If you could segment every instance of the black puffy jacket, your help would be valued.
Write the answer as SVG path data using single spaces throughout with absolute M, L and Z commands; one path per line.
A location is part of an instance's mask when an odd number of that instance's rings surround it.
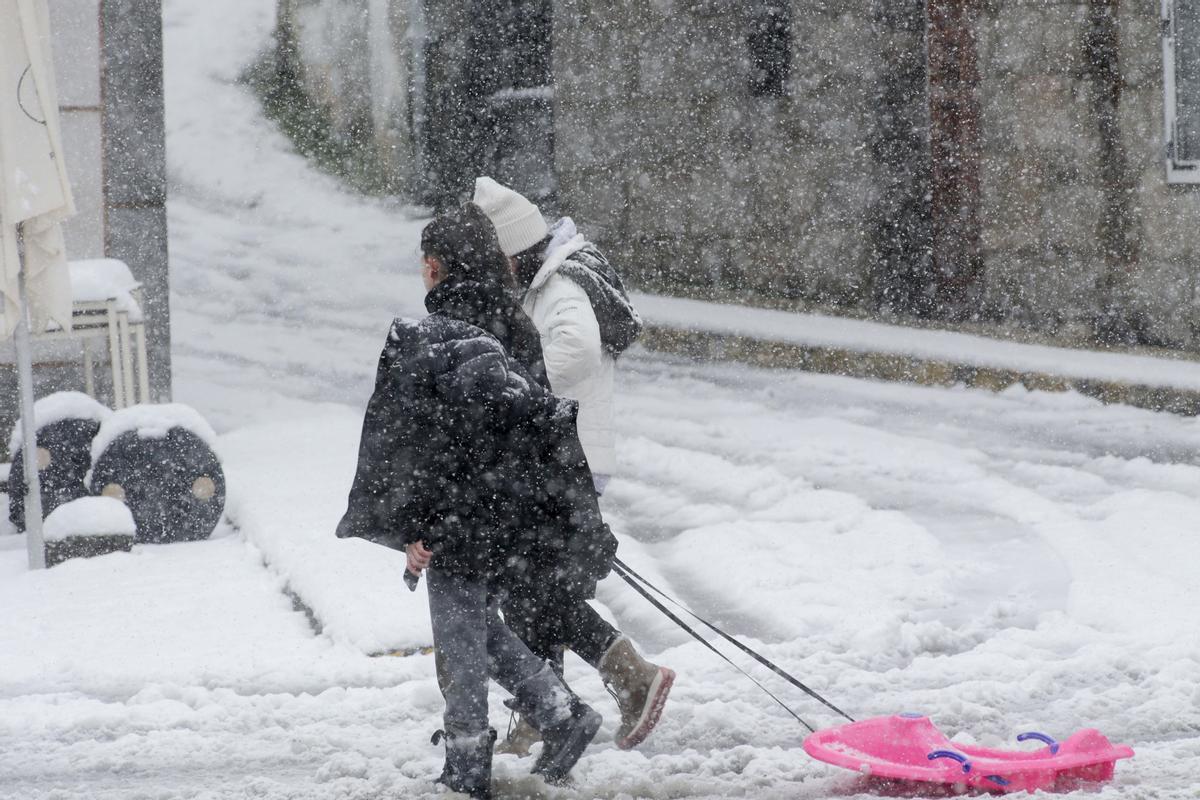
M 552 583 L 574 597 L 592 597 L 596 581 L 609 571 L 617 543 L 600 516 L 585 459 L 575 431 L 575 403 L 555 397 L 507 355 L 497 339 L 472 325 L 436 312 L 420 322 L 398 319 L 393 323 L 377 369 L 375 389 L 364 416 L 358 467 L 337 536 L 358 536 L 399 549 L 421 539 L 434 551 L 434 568 L 492 581 L 511 588 Z

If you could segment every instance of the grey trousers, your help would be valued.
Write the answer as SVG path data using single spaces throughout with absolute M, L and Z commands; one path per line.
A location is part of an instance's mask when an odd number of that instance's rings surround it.
M 538 730 L 560 723 L 571 716 L 571 693 L 549 665 L 534 655 L 501 619 L 496 601 L 490 598 L 486 581 L 476 581 L 431 569 L 426 571 L 438 681 L 445 700 L 444 729 L 449 736 L 469 736 L 484 733 L 488 727 L 488 682 L 490 677 L 513 695 Z

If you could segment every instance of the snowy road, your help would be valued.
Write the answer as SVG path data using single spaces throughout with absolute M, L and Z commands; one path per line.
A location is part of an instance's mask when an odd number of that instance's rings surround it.
M 265 122 L 237 77 L 268 39 L 272 0 L 168 1 L 165 14 L 177 399 L 197 406 L 222 431 L 236 531 L 195 545 L 154 547 L 29 575 L 15 536 L 0 541 L 0 798 L 405 798 L 429 796 L 441 754 L 427 743 L 442 709 L 429 656 L 369 658 L 363 653 L 421 641 L 427 629 L 421 598 L 399 588 L 396 558 L 329 535 L 350 478 L 359 416 L 389 317 L 422 310 L 414 243 L 421 221 L 404 209 L 354 198 L 306 166 Z M 1034 728 L 1061 736 L 1091 724 L 1138 750 L 1110 785 L 1080 798 L 1200 798 L 1194 773 L 1200 762 L 1200 594 L 1194 574 L 1200 562 L 1200 426 L 1193 420 L 1094 403 L 1077 395 L 932 389 L 683 361 L 636 351 L 622 361 L 618 410 L 621 470 L 604 502 L 626 561 L 859 716 L 921 709 L 962 741 L 1013 747 L 1016 733 Z M 856 778 L 806 758 L 796 722 L 612 578 L 598 599 L 646 649 L 681 672 L 663 724 L 640 750 L 624 754 L 612 746 L 614 707 L 593 674 L 570 662 L 567 679 L 607 717 L 601 735 L 577 768 L 573 798 L 816 798 L 859 794 Z M 496 769 L 515 797 L 538 793 L 522 762 L 503 756 Z M 771 682 L 802 716 L 821 726 L 837 722 L 811 700 Z M 284 593 L 285 586 L 303 598 L 325 627 L 319 636 Z M 496 692 L 493 723 L 507 719 Z

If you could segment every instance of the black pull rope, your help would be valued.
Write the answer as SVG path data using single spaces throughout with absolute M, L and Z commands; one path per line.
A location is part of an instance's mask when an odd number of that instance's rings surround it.
M 653 596 L 634 579 L 619 563 L 614 560 L 614 571 L 636 591 L 677 625 L 702 644 L 736 669 L 770 697 L 810 732 L 815 732 L 815 728 L 808 723 L 761 683 L 715 647 Z
M 614 558 L 613 563 L 619 575 L 632 585 L 631 577 L 635 579 L 685 612 L 730 643 L 808 695 L 847 720 L 854 722 L 853 718 L 777 665 L 692 611 L 681 603 L 663 592 L 630 568 L 619 559 Z M 696 636 L 691 630 L 653 599 L 652 602 L 677 623 Z M 702 641 L 708 646 L 707 640 L 697 636 Z M 646 597 L 646 592 L 641 592 Z

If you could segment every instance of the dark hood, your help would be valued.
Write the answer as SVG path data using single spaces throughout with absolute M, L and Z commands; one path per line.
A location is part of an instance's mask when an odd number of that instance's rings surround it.
M 539 335 L 535 327 L 508 289 L 497 282 L 466 279 L 456 276 L 451 276 L 433 288 L 425 298 L 426 309 L 432 314 L 437 313 L 471 324 L 493 335 L 510 355 L 523 366 L 542 386 L 549 388 Z

